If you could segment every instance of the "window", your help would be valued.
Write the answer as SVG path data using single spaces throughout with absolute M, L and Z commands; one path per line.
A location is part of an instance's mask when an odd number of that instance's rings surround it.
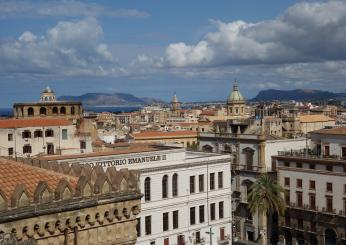
M 313 194 L 312 193 L 309 197 L 309 201 L 310 209 L 315 210 L 316 210 L 316 196 Z
M 24 145 L 23 148 L 23 154 L 32 153 L 32 147 L 29 145 Z
M 35 130 L 34 133 L 34 138 L 42 138 L 43 136 L 43 131 L 41 130 Z
M 162 179 L 162 198 L 167 198 L 168 196 L 168 176 L 166 175 L 164 175 Z
M 224 217 L 224 202 L 222 201 L 223 202 L 219 202 L 219 219 L 225 218 Z
M 316 222 L 314 221 L 310 221 L 310 225 L 311 229 L 312 232 L 316 232 Z
M 346 185 L 344 185 L 344 192 L 346 195 Z
M 201 243 L 200 231 L 197 231 L 195 234 L 195 242 L 196 244 Z
M 190 210 L 190 225 L 194 225 L 196 223 L 195 216 L 195 207 L 191 207 Z
M 61 114 L 65 115 L 66 113 L 66 108 L 65 107 L 61 107 L 60 110 L 60 114 Z
M 331 165 L 327 165 L 326 168 L 327 171 L 333 171 L 333 166 Z
M 290 205 L 290 191 L 288 190 L 286 190 L 285 195 L 285 201 L 286 205 Z
M 302 231 L 303 227 L 303 219 L 301 218 L 299 218 L 297 219 L 298 223 L 298 229 L 301 229 Z
M 163 214 L 163 231 L 168 231 L 169 229 L 169 214 L 170 213 L 166 212 L 164 213 Z
M 302 163 L 301 162 L 297 162 L 296 165 L 297 168 L 302 168 Z
M 138 238 L 139 237 L 141 236 L 141 219 L 139 218 L 137 218 L 137 222 L 136 229 Z
M 210 206 L 210 214 L 211 220 L 215 220 L 215 203 L 212 203 Z
M 204 192 L 204 175 L 202 174 L 203 175 L 199 175 L 199 192 Z
M 155 245 L 156 244 L 155 241 L 150 241 L 150 245 Z
M 81 142 L 80 140 L 80 149 L 86 149 L 86 142 L 82 140 Z
M 23 139 L 30 138 L 31 138 L 31 132 L 28 130 L 26 130 L 22 132 L 22 137 Z
M 12 147 L 10 148 L 8 148 L 8 154 L 9 156 L 13 156 L 14 150 Z
M 144 182 L 144 193 L 145 201 L 150 201 L 151 199 L 151 179 L 148 177 L 147 176 Z
M 52 112 L 52 113 L 56 115 L 57 113 L 58 115 L 58 108 L 57 107 L 53 107 Z
M 290 226 L 290 215 L 289 217 L 288 213 L 286 213 L 285 218 L 285 226 Z
M 175 172 L 175 174 L 173 174 L 172 181 L 172 196 L 178 196 L 178 176 Z
M 215 188 L 215 173 L 210 173 L 210 190 L 214 190 Z
M 13 141 L 13 135 L 14 134 L 10 133 L 8 135 L 8 141 Z
M 145 233 L 146 235 L 150 235 L 151 233 L 151 216 L 145 216 Z
M 332 183 L 328 182 L 326 184 L 326 191 L 329 192 L 333 192 L 333 187 Z
M 314 180 L 310 180 L 309 183 L 309 189 L 311 190 L 315 190 L 315 181 Z
M 179 227 L 178 223 L 179 225 L 178 213 L 179 215 L 178 210 L 175 211 L 173 211 L 173 229 L 177 229 Z
M 327 210 L 325 211 L 332 213 L 333 211 L 333 197 L 326 197 L 326 208 Z
M 309 165 L 309 169 L 315 169 L 315 164 L 311 163 Z
M 284 185 L 289 187 L 290 185 L 290 178 L 289 177 L 285 177 L 284 180 Z
M 190 193 L 195 193 L 195 176 L 190 176 Z
M 218 172 L 218 187 L 219 189 L 223 188 L 223 172 Z
M 286 167 L 290 167 L 290 162 L 286 162 L 285 160 L 284 165 Z
M 298 208 L 299 207 L 303 207 L 303 205 L 302 192 L 298 192 L 296 193 L 297 197 L 296 198 Z
M 298 188 L 302 188 L 302 179 L 297 179 L 296 182 L 296 187 Z
M 205 219 L 205 216 L 204 211 L 205 213 L 204 209 L 204 205 L 200 205 L 199 208 L 199 223 L 204 223 Z
M 68 138 L 68 134 L 66 133 L 68 133 L 67 129 L 62 129 L 62 140 L 67 140 Z
M 54 131 L 51 129 L 47 129 L 45 132 L 45 137 L 54 137 Z
M 71 115 L 74 115 L 75 113 L 75 108 L 72 106 L 70 110 Z

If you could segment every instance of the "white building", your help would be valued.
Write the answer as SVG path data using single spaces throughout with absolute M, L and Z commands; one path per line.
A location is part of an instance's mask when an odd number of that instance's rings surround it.
M 231 181 L 230 156 L 211 153 L 191 152 L 178 148 L 150 148 L 146 147 L 141 150 L 137 147 L 135 153 L 133 150 L 104 153 L 102 156 L 98 153 L 84 154 L 77 157 L 50 157 L 45 159 L 71 163 L 76 162 L 83 164 L 98 165 L 104 168 L 115 166 L 119 168 L 139 169 L 141 173 L 140 180 L 143 195 L 138 223 L 138 235 L 137 244 L 150 245 L 165 245 L 210 244 L 210 236 L 215 244 L 228 244 L 231 237 Z
M 0 120 L 0 156 L 27 157 L 41 155 L 45 155 L 62 154 L 60 155 L 86 153 L 92 151 L 91 140 L 90 136 L 78 132 L 77 126 L 71 121 L 63 118 L 34 118 L 30 119 L 8 119 Z

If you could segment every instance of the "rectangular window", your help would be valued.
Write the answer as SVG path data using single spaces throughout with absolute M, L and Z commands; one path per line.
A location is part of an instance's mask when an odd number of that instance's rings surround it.
M 297 206 L 299 207 L 303 207 L 303 203 L 302 192 L 298 192 L 296 193 L 297 197 Z
M 32 153 L 32 149 L 30 145 L 24 145 L 23 148 L 23 154 Z
M 174 211 L 173 212 L 173 229 L 177 229 L 179 226 L 179 220 L 178 216 L 179 214 L 178 210 Z
M 297 222 L 298 220 L 298 229 L 301 229 L 302 231 L 303 227 L 303 219 L 302 218 L 298 218 Z
M 199 175 L 199 192 L 204 192 L 204 175 L 202 174 L 203 175 Z
M 314 195 L 310 195 L 309 198 L 310 209 L 315 210 L 316 210 L 316 196 Z
M 346 147 L 342 147 L 342 158 L 346 158 Z
M 333 192 L 333 187 L 332 183 L 328 182 L 326 184 L 326 191 L 329 192 Z
M 195 193 L 195 176 L 190 176 L 190 193 Z
M 220 202 L 219 203 L 219 219 L 225 218 L 224 217 L 224 202 L 222 201 Z
M 195 234 L 195 240 L 196 244 L 202 243 L 201 242 L 201 240 L 200 231 L 197 231 Z
M 311 163 L 309 165 L 309 169 L 315 169 L 315 164 Z
M 285 177 L 284 180 L 284 185 L 288 187 L 290 186 L 290 178 L 289 177 Z
M 215 173 L 210 173 L 210 190 L 214 190 L 215 188 Z
M 287 215 L 285 217 L 285 226 L 290 226 L 290 217 L 291 216 Z
M 199 208 L 199 223 L 204 223 L 205 221 L 205 213 L 204 215 L 205 210 L 204 205 L 200 205 Z
M 9 156 L 13 156 L 14 152 L 14 150 L 11 146 L 11 148 L 8 148 L 8 154 Z
M 140 237 L 141 235 L 141 219 L 139 218 L 137 218 L 137 226 L 136 224 L 137 237 Z
M 290 191 L 288 190 L 286 190 L 285 195 L 285 201 L 286 205 L 290 205 Z
M 286 162 L 285 160 L 284 165 L 286 167 L 290 167 L 290 162 Z
M 310 224 L 311 228 L 311 232 L 316 232 L 316 222 L 315 221 L 311 221 Z
M 150 235 L 151 233 L 151 216 L 145 216 L 145 233 L 146 235 Z
M 210 204 L 210 217 L 212 221 L 215 220 L 215 203 L 211 203 L 213 204 Z
M 8 135 L 8 141 L 13 141 L 13 135 L 14 134 L 10 133 Z
M 164 213 L 163 214 L 163 231 L 168 231 L 169 229 L 169 214 L 170 213 L 166 212 Z
M 344 194 L 346 194 L 346 185 L 344 185 Z
M 326 206 L 327 212 L 328 212 L 332 213 L 333 211 L 333 198 L 331 197 L 326 197 Z
M 221 189 L 223 188 L 223 172 L 218 172 L 218 188 Z
M 80 141 L 80 149 L 86 149 L 86 142 L 84 141 Z
M 326 168 L 327 171 L 333 171 L 333 166 L 331 165 L 327 165 Z
M 311 190 L 315 190 L 315 181 L 314 180 L 310 180 L 309 183 L 309 189 Z
M 296 187 L 298 188 L 302 188 L 302 179 L 297 179 L 296 182 Z
M 67 140 L 68 138 L 68 133 L 67 129 L 62 129 L 62 140 Z
M 190 225 L 192 225 L 196 224 L 195 215 L 195 207 L 191 207 L 190 210 Z
M 296 165 L 297 168 L 302 168 L 302 163 L 301 162 L 297 162 Z

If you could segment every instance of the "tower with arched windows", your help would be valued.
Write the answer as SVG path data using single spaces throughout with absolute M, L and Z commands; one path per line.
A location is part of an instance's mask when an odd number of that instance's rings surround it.
M 245 106 L 246 108 L 246 102 L 240 91 L 238 86 L 237 81 L 234 81 L 233 86 L 233 88 L 227 100 L 227 116 L 237 117 L 241 117 L 246 115 Z

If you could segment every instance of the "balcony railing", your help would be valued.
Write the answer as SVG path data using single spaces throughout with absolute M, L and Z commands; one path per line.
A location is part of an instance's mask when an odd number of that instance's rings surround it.
M 231 170 L 245 171 L 256 172 L 260 172 L 266 169 L 264 168 L 266 167 L 262 167 L 250 165 L 246 165 L 232 164 L 231 166 Z
M 346 159 L 345 155 L 344 157 L 339 155 L 325 155 L 314 152 L 310 150 L 309 149 L 307 153 L 305 149 L 301 149 L 303 150 L 298 150 L 282 151 L 278 151 L 278 156 L 295 157 L 299 158 L 314 159 L 333 160 L 346 160 Z
M 249 134 L 245 134 L 227 133 L 213 133 L 203 132 L 199 132 L 198 135 L 198 137 L 205 137 L 222 138 L 232 138 L 249 139 L 259 139 L 260 137 L 260 135 Z

